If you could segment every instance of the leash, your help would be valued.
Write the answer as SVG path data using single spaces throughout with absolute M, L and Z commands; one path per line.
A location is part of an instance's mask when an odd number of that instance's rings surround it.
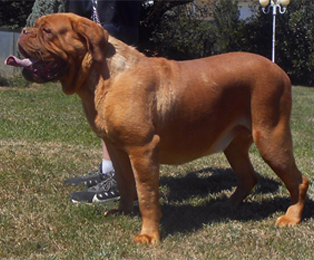
M 98 1 L 96 0 L 91 0 L 92 2 L 92 9 L 93 7 L 92 17 L 91 17 L 93 21 L 97 23 L 98 24 L 100 24 L 100 21 L 97 8 L 98 8 Z

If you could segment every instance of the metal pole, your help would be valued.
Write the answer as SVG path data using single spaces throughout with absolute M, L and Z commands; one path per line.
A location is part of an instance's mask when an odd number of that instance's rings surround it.
M 266 2 L 262 0 L 262 1 L 260 0 L 261 5 L 263 6 L 262 9 L 262 10 L 264 14 L 268 14 L 270 12 L 270 8 L 273 8 L 273 19 L 272 44 L 272 62 L 275 62 L 275 50 L 276 32 L 276 21 L 277 7 L 280 14 L 284 14 L 286 10 L 286 6 L 291 1 L 285 1 L 285 6 L 281 6 L 279 0 L 271 0 L 270 3 L 267 0 Z M 268 8 L 266 10 L 266 4 Z
M 273 5 L 273 24 L 272 41 L 272 62 L 275 62 L 275 47 L 276 31 L 276 22 L 277 6 L 275 5 Z

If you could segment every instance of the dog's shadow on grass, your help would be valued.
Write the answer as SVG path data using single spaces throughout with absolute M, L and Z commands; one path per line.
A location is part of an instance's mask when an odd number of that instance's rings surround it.
M 213 204 L 227 198 L 218 197 L 208 202 L 199 202 L 196 206 L 186 201 L 192 198 L 199 198 L 201 200 L 211 195 L 233 190 L 237 185 L 236 177 L 231 169 L 219 169 L 207 168 L 197 172 L 192 172 L 183 177 L 160 177 L 160 186 L 166 186 L 168 191 L 165 197 L 165 202 L 162 206 L 163 217 L 161 223 L 163 230 L 166 234 L 170 234 L 178 232 L 188 232 L 202 228 L 203 224 L 207 224 L 213 222 L 225 221 L 227 219 L 240 221 L 261 220 L 277 212 L 285 212 L 290 203 L 290 197 L 288 191 L 286 196 L 278 198 L 273 196 L 284 183 L 268 178 L 263 177 L 259 175 L 259 182 L 252 193 L 253 197 L 242 203 L 235 211 L 229 210 L 220 210 L 214 209 Z M 314 215 L 314 201 L 308 199 L 303 214 L 303 218 L 312 218 Z M 269 194 L 261 201 L 254 201 L 254 194 Z M 201 176 L 209 172 L 213 173 L 208 177 Z

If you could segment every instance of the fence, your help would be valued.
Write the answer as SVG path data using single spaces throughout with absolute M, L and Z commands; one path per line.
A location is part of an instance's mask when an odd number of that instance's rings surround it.
M 20 68 L 12 67 L 13 66 L 8 66 L 4 64 L 5 59 L 10 55 L 18 55 L 18 48 L 17 43 L 20 32 L 20 30 L 16 30 L 0 28 L 0 76 L 8 78 L 13 76 L 17 73 L 20 72 Z

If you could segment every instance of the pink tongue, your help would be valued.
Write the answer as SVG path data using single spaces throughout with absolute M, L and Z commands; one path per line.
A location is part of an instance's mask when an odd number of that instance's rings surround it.
M 5 64 L 8 65 L 18 67 L 27 67 L 33 64 L 33 62 L 28 58 L 22 59 L 22 60 L 14 56 L 10 56 L 5 60 Z

